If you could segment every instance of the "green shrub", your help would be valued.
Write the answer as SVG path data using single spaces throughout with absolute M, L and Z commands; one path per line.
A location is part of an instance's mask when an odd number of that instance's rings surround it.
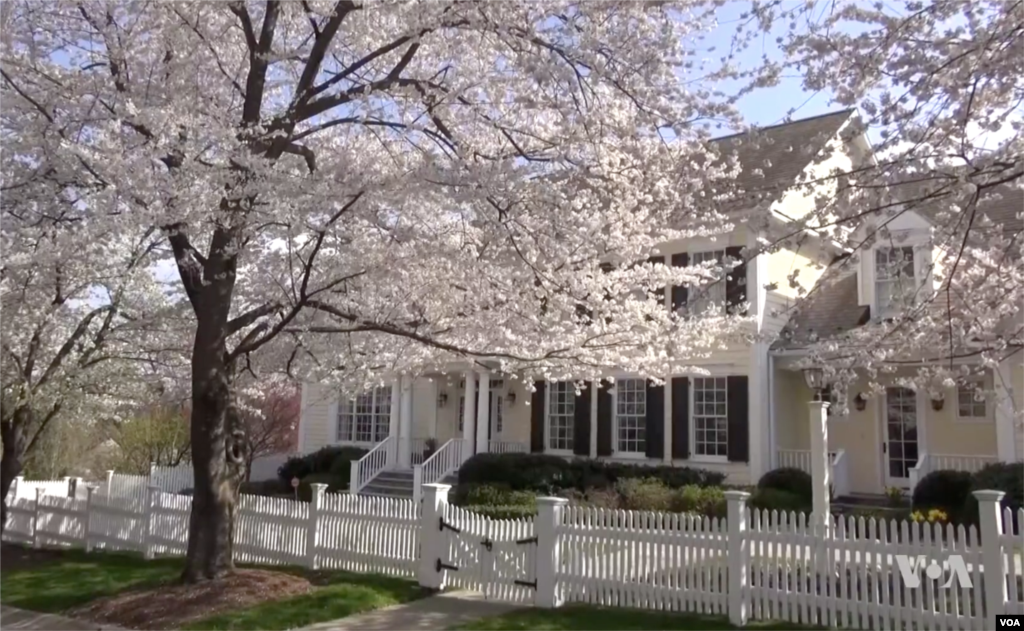
M 1024 503 L 1024 462 L 1014 463 L 994 463 L 987 465 L 975 473 L 973 477 L 971 490 L 997 490 L 1002 491 L 1006 494 L 1001 501 L 1002 508 L 1012 508 L 1015 529 L 1017 526 L 1018 512 Z M 975 497 L 969 494 L 965 500 L 964 509 L 961 518 L 971 523 L 978 523 L 978 503 Z
M 928 474 L 919 481 L 913 492 L 912 503 L 915 508 L 940 508 L 955 522 L 959 522 L 958 517 L 963 511 L 971 491 L 973 480 L 973 475 L 967 472 L 950 470 L 938 470 Z
M 769 487 L 756 489 L 749 500 L 749 505 L 753 508 L 764 510 L 774 510 L 788 512 L 806 512 L 810 510 L 810 504 L 805 499 L 794 493 Z
M 349 463 L 353 460 L 357 460 L 366 454 L 368 450 L 359 447 L 347 446 L 326 446 L 314 452 L 300 456 L 289 458 L 278 470 L 278 479 L 289 487 L 293 478 L 303 479 L 311 474 L 324 474 L 331 473 L 343 478 L 347 481 L 350 476 Z
M 298 489 L 299 501 L 311 502 L 312 492 L 311 484 L 315 483 L 322 483 L 328 485 L 327 492 L 338 492 L 347 490 L 348 486 L 347 481 L 343 481 L 328 473 L 321 473 L 317 474 L 310 474 L 301 480 Z
M 294 456 L 286 460 L 278 469 L 278 479 L 290 486 L 292 479 L 297 478 L 301 479 L 313 473 L 312 466 L 312 461 L 308 454 L 304 456 Z
M 778 468 L 764 474 L 758 483 L 758 489 L 764 489 L 771 488 L 792 493 L 804 499 L 809 503 L 813 500 L 813 487 L 811 475 L 797 468 Z
M 649 466 L 581 459 L 569 460 L 552 455 L 515 453 L 511 454 L 477 454 L 461 466 L 459 473 L 459 484 L 478 484 L 505 485 L 514 490 L 527 490 L 542 494 L 556 494 L 560 491 L 573 488 L 585 493 L 593 489 L 612 489 L 620 480 L 642 478 L 657 478 L 670 488 L 679 488 L 690 485 L 707 486 L 720 485 L 726 477 L 721 473 L 684 467 Z
M 328 472 L 340 480 L 344 480 L 346 486 L 350 480 L 351 474 L 351 462 L 361 459 L 369 450 L 356 447 L 343 447 L 334 457 Z
M 727 513 L 727 504 L 724 494 L 724 489 L 720 487 L 703 487 L 696 485 L 688 485 L 674 491 L 672 505 L 672 511 L 694 513 L 706 516 L 724 518 Z
M 517 505 L 519 506 L 484 506 L 470 505 L 463 507 L 464 509 L 493 519 L 532 519 L 536 514 L 536 507 Z
M 673 491 L 658 478 L 650 477 L 646 478 L 627 478 L 619 480 L 616 484 L 615 489 L 621 497 L 621 504 L 623 508 L 631 510 L 654 511 L 668 511 L 672 508 Z
M 521 506 L 536 507 L 536 495 L 528 491 L 515 491 L 506 486 L 498 485 L 468 485 L 463 489 L 460 485 L 460 489 L 456 495 L 456 504 L 464 506 L 468 505 L 479 506 Z

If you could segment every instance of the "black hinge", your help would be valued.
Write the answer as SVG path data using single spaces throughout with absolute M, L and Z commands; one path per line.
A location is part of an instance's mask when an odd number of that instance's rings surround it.
M 435 565 L 436 571 L 440 573 L 442 569 L 446 569 L 454 571 L 458 571 L 459 568 L 456 566 L 444 563 L 438 558 Z
M 493 547 L 493 542 L 488 538 L 486 538 L 480 542 L 482 546 L 486 548 L 488 551 L 492 551 Z
M 537 589 L 537 580 L 532 581 L 514 580 L 514 584 L 534 588 L 532 589 Z
M 518 545 L 521 545 L 534 543 L 538 543 L 538 538 L 536 536 L 517 540 L 514 542 Z
M 460 529 L 446 522 L 443 517 L 439 517 L 439 530 L 442 531 L 446 528 L 456 533 L 461 533 Z

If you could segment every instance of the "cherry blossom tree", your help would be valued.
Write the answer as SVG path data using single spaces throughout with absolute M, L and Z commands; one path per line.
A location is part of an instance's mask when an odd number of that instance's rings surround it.
M 1024 92 L 1024 16 L 1019 2 L 1007 0 L 871 3 L 837 0 L 792 3 L 753 1 L 740 23 L 720 75 L 744 76 L 752 93 L 796 74 L 807 91 L 827 94 L 836 105 L 857 108 L 861 130 L 869 135 L 873 154 L 853 164 L 832 163 L 803 185 L 818 192 L 815 209 L 795 225 L 788 238 L 795 239 L 808 230 L 825 236 L 850 254 L 830 268 L 816 288 L 804 285 L 809 297 L 795 307 L 801 309 L 843 277 L 879 242 L 899 247 L 907 237 L 891 227 L 898 218 L 912 212 L 923 216 L 932 226 L 926 249 L 935 255 L 921 258 L 921 274 L 934 280 L 923 287 L 910 283 L 894 300 L 894 315 L 844 333 L 797 331 L 813 351 L 811 361 L 826 366 L 838 381 L 850 381 L 858 368 L 878 388 L 885 376 L 900 368 L 919 367 L 909 382 L 923 389 L 947 388 L 978 370 L 991 369 L 1024 346 L 1024 148 L 1022 96 Z M 766 40 L 778 42 L 780 55 L 751 67 L 740 67 L 741 51 Z
M 552 378 L 598 379 L 611 367 L 657 377 L 685 368 L 742 332 L 743 319 L 713 312 L 698 321 L 663 308 L 665 286 L 718 282 L 733 265 L 677 267 L 647 261 L 660 242 L 728 231 L 733 159 L 716 157 L 707 140 L 713 122 L 736 121 L 733 111 L 708 90 L 688 89 L 680 77 L 701 64 L 689 46 L 708 25 L 708 12 L 696 2 L 351 2 L 82 2 L 11 2 L 4 6 L 2 94 L 16 113 L 6 131 L 45 149 L 39 161 L 74 173 L 91 197 L 88 229 L 96 235 L 158 230 L 173 255 L 181 292 L 195 319 L 191 361 L 191 426 L 195 483 L 185 581 L 217 578 L 231 569 L 233 510 L 247 455 L 237 395 L 240 370 L 287 370 L 298 376 L 367 385 L 396 374 L 440 367 L 455 359 L 493 362 L 499 369 Z

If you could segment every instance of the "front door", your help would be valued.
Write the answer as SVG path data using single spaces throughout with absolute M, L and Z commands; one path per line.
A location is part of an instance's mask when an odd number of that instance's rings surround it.
M 913 390 L 899 387 L 886 388 L 883 425 L 883 450 L 885 454 L 885 476 L 886 486 L 909 487 L 909 470 L 916 465 L 918 458 L 918 429 L 917 396 Z

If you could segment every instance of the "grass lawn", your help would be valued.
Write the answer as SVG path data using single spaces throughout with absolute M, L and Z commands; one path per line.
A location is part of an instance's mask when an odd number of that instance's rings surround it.
M 491 630 L 521 630 L 558 631 L 580 630 L 593 631 L 706 630 L 726 630 L 740 628 L 731 625 L 725 617 L 613 608 L 603 608 L 580 605 L 573 605 L 551 610 L 533 609 L 518 610 L 499 616 L 482 619 L 458 628 L 484 631 Z M 765 622 L 749 622 L 745 629 L 769 630 L 808 629 L 789 623 Z
M 161 559 L 146 561 L 136 554 L 95 552 L 88 555 L 79 549 L 53 553 L 37 563 L 6 565 L 0 579 L 0 599 L 5 605 L 47 613 L 60 613 L 93 600 L 126 591 L 152 587 L 176 581 L 183 567 L 182 559 Z M 338 618 L 416 599 L 427 595 L 416 583 L 403 579 L 338 571 L 309 572 L 301 568 L 266 567 L 266 569 L 306 576 L 317 588 L 311 593 L 263 603 L 238 610 L 223 612 L 189 624 L 183 628 L 208 629 L 287 629 Z

